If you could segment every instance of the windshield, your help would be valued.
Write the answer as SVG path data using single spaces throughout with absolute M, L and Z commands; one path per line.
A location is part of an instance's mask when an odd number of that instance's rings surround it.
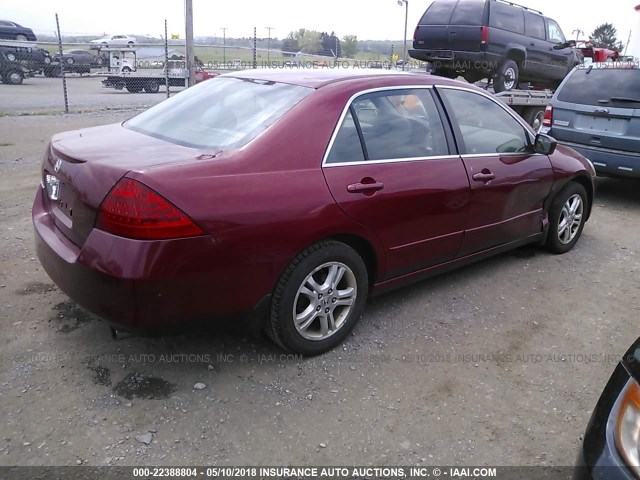
M 563 86 L 558 95 L 558 100 L 565 102 L 598 106 L 615 106 L 625 108 L 640 108 L 640 102 L 630 102 L 629 99 L 638 99 L 640 95 L 638 87 L 640 83 L 640 69 L 632 69 L 599 68 L 594 66 L 590 68 L 582 68 L 576 69 Z
M 224 148 L 238 148 L 246 144 L 271 125 L 313 90 L 311 88 L 260 80 L 224 77 L 210 80 L 194 86 L 134 117 L 123 124 L 126 128 L 174 143 L 190 147 L 211 149 Z

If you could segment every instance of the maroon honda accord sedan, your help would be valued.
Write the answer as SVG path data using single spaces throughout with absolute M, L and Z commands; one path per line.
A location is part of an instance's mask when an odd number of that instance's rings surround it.
M 53 281 L 76 302 L 120 328 L 153 328 L 177 323 L 225 318 L 260 318 L 271 339 L 290 351 L 315 355 L 340 344 L 361 316 L 369 296 L 526 244 L 537 243 L 558 254 L 575 246 L 592 209 L 595 173 L 588 160 L 545 135 L 536 135 L 517 115 L 486 92 L 466 83 L 431 76 L 385 72 L 318 70 L 286 71 L 260 70 L 227 74 L 195 86 L 122 123 L 67 132 L 54 136 L 44 156 L 41 183 L 32 208 L 38 257 Z

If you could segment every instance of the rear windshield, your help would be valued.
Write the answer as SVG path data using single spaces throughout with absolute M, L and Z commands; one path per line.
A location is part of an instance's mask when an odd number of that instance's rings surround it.
M 455 9 L 451 19 L 451 25 L 470 25 L 479 26 L 483 24 L 485 1 L 483 0 L 460 0 Z
M 565 102 L 598 106 L 613 106 L 623 108 L 640 108 L 640 69 L 589 68 L 581 68 L 574 71 L 558 93 L 558 100 Z
M 454 8 L 456 4 L 456 0 L 438 0 L 433 2 L 427 10 L 420 21 L 420 25 L 448 25 L 450 22 Z
M 269 81 L 221 77 L 206 81 L 188 89 L 132 118 L 123 124 L 126 128 L 174 143 L 190 147 L 211 149 L 224 148 L 238 148 L 246 144 L 275 122 L 314 89 Z

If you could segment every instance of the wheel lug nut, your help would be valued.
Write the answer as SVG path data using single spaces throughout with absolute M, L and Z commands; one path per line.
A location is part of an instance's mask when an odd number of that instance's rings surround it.
M 333 292 L 333 290 L 331 289 L 329 289 L 328 294 L 332 294 Z
M 326 308 L 325 311 L 325 313 L 329 313 L 330 309 L 328 308 Z
M 318 299 L 322 299 L 323 298 L 323 294 L 319 294 L 318 297 Z
M 338 300 L 335 298 L 336 297 L 332 298 L 332 303 L 334 303 Z
M 322 310 L 321 309 L 321 307 L 319 306 L 315 309 L 318 311 Z

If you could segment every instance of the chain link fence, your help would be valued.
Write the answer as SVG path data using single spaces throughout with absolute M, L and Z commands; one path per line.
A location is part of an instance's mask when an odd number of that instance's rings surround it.
M 81 38 L 59 30 L 57 37 L 42 37 L 36 42 L 0 40 L 0 59 L 3 70 L 0 74 L 0 115 L 51 113 L 119 109 L 142 109 L 154 104 L 188 87 L 189 67 L 186 62 L 184 40 L 170 39 L 166 23 L 162 38 L 116 36 L 95 39 L 86 36 Z M 230 71 L 257 68 L 395 68 L 388 53 L 369 54 L 366 59 L 358 60 L 326 56 L 284 52 L 277 47 L 282 43 L 270 38 L 257 38 L 255 29 L 249 27 L 242 38 L 197 37 L 194 47 L 194 70 L 195 84 Z

